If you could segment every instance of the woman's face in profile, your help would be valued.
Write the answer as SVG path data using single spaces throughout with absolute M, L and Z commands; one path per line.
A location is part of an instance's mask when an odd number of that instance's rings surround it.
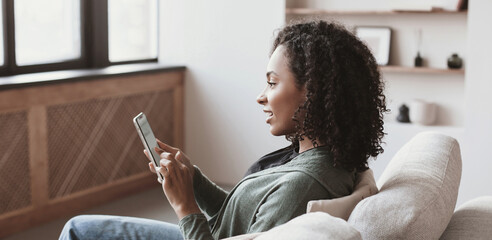
M 292 119 L 297 109 L 306 101 L 306 95 L 305 88 L 299 89 L 296 87 L 294 75 L 290 70 L 288 66 L 288 60 L 285 54 L 285 50 L 284 46 L 280 45 L 274 51 L 269 61 L 267 68 L 266 81 L 267 85 L 263 92 L 257 97 L 257 102 L 264 106 L 263 110 L 266 114 L 266 123 L 270 125 L 270 131 L 272 135 L 278 136 L 290 134 L 295 132 L 295 123 Z

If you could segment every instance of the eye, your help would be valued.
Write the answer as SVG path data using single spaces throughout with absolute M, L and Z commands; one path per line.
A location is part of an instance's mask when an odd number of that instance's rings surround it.
M 277 83 L 273 82 L 268 81 L 267 84 L 271 87 L 275 86 L 276 84 Z

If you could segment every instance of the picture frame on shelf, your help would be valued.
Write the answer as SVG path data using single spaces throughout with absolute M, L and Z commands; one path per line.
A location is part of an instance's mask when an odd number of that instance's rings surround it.
M 457 11 L 464 11 L 468 10 L 468 0 L 459 0 L 458 3 L 457 7 Z
M 355 29 L 355 35 L 368 46 L 376 60 L 379 65 L 383 66 L 388 65 L 389 61 L 390 50 L 391 36 L 391 28 L 387 27 L 358 26 Z

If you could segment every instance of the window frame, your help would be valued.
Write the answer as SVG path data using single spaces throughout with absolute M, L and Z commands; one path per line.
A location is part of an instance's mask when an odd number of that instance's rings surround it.
M 17 66 L 15 62 L 15 30 L 14 7 L 14 0 L 2 0 L 3 11 L 2 22 L 4 29 L 4 65 L 0 67 L 0 76 L 8 76 L 20 74 L 53 71 L 60 70 L 81 69 L 102 68 L 114 65 L 151 62 L 158 62 L 159 48 L 159 14 L 157 14 L 157 57 L 155 58 L 116 62 L 109 62 L 108 29 L 108 0 L 80 0 L 81 32 L 81 54 L 80 58 L 61 62 L 31 65 L 21 66 Z M 159 8 L 159 1 L 157 1 L 157 12 Z

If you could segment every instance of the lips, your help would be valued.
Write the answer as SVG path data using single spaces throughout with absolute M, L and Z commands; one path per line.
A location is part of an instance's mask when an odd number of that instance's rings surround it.
M 266 122 L 267 123 L 269 123 L 273 117 L 273 112 L 267 110 L 263 110 L 266 114 L 267 115 Z

